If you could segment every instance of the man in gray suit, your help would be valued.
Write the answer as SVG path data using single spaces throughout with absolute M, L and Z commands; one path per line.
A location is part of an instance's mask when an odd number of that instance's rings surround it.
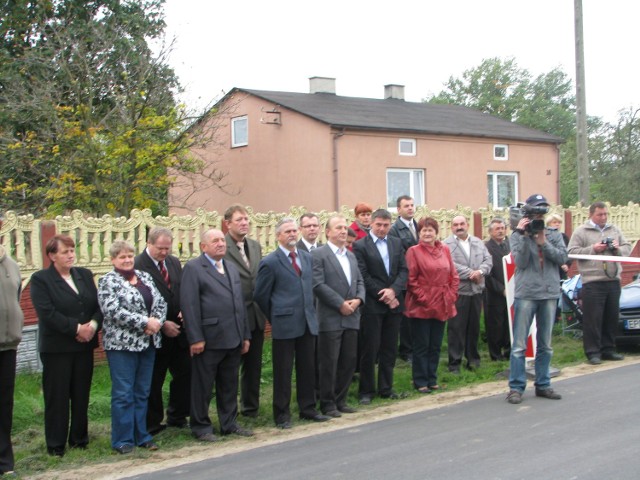
M 238 410 L 237 405 L 238 377 L 241 355 L 249 351 L 250 337 L 240 278 L 237 268 L 229 262 L 223 261 L 227 246 L 223 232 L 213 228 L 202 234 L 200 245 L 203 255 L 190 261 L 184 266 L 181 289 L 181 303 L 185 328 L 192 358 L 192 371 L 190 424 L 193 435 L 200 441 L 212 442 L 217 440 L 213 433 L 213 428 L 208 412 L 215 383 L 217 411 L 222 435 L 235 434 L 242 436 L 252 436 L 252 432 L 241 427 L 236 423 Z
M 310 254 L 296 248 L 298 233 L 297 223 L 294 219 L 286 217 L 277 223 L 275 233 L 279 244 L 275 251 L 265 257 L 260 263 L 254 295 L 254 299 L 269 319 L 272 327 L 273 399 L 274 420 L 278 428 L 287 429 L 291 428 L 291 419 L 290 408 L 292 373 L 295 358 L 297 396 L 300 418 L 321 422 L 331 419 L 317 412 L 314 388 L 315 378 L 315 340 L 318 333 L 318 325 L 314 304 L 312 262 Z
M 317 298 L 317 312 L 319 325 L 318 350 L 320 397 L 320 406 L 323 413 L 328 416 L 338 418 L 343 413 L 355 413 L 355 409 L 348 406 L 346 400 L 357 362 L 357 347 L 360 318 L 359 306 L 364 302 L 365 292 L 364 283 L 354 254 L 346 249 L 347 232 L 348 226 L 345 218 L 340 215 L 334 215 L 329 218 L 326 226 L 327 244 L 311 252 L 313 260 L 313 278 L 314 292 Z
M 242 357 L 240 387 L 240 412 L 243 416 L 254 417 L 258 415 L 265 321 L 265 317 L 253 298 L 259 263 L 262 257 L 261 245 L 256 241 L 246 237 L 249 232 L 249 218 L 247 210 L 241 205 L 236 204 L 229 207 L 224 214 L 225 224 L 228 230 L 225 238 L 227 245 L 227 249 L 224 259 L 236 266 L 239 271 L 251 337 L 250 349 Z

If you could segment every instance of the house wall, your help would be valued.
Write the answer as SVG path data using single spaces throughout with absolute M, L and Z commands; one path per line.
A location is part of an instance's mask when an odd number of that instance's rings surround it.
M 288 211 L 291 206 L 303 206 L 310 211 L 337 210 L 344 205 L 351 207 L 360 201 L 366 201 L 377 207 L 386 205 L 386 168 L 419 168 L 425 170 L 425 200 L 430 209 L 453 208 L 460 204 L 473 209 L 486 207 L 488 203 L 487 172 L 513 172 L 518 174 L 518 200 L 523 200 L 533 193 L 542 193 L 553 203 L 558 203 L 558 153 L 556 145 L 476 138 L 331 129 L 325 124 L 243 92 L 238 92 L 229 98 L 213 121 L 217 122 L 216 143 L 197 153 L 228 175 L 222 181 L 228 186 L 195 193 L 188 201 L 183 200 L 184 189 L 173 188 L 170 195 L 171 211 L 179 214 L 192 212 L 197 208 L 222 211 L 232 202 L 250 206 L 256 211 Z M 249 115 L 249 145 L 231 149 L 230 119 L 242 115 Z M 417 140 L 416 156 L 401 156 L 398 152 L 399 138 L 413 138 Z M 494 144 L 508 144 L 509 160 L 493 160 Z M 334 158 L 334 144 L 336 157 L 338 193 L 335 193 Z M 281 115 L 269 113 L 275 107 Z

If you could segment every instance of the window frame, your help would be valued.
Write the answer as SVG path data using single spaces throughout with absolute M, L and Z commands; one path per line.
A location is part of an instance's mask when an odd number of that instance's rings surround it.
M 506 144 L 494 144 L 493 147 L 493 158 L 494 160 L 503 161 L 507 161 L 509 158 L 509 146 Z M 496 150 L 501 148 L 501 149 L 504 149 L 504 156 L 499 156 L 496 154 Z
M 426 169 L 422 168 L 404 168 L 388 167 L 385 172 L 386 182 L 386 198 L 389 199 L 390 189 L 389 174 L 392 173 L 405 173 L 409 174 L 409 192 L 403 192 L 395 196 L 391 200 L 391 202 L 387 201 L 387 210 L 393 212 L 397 212 L 396 202 L 399 195 L 410 195 L 414 200 L 415 207 L 426 204 L 426 185 L 425 181 L 426 175 Z M 416 189 L 415 173 L 419 171 L 421 184 L 418 192 Z
M 519 194 L 518 195 L 519 172 L 491 171 L 487 171 L 487 203 L 491 204 L 495 210 L 507 209 L 518 202 Z M 511 203 L 511 205 L 500 206 L 498 203 L 499 199 L 498 185 L 499 183 L 497 179 L 502 176 L 514 178 L 513 182 L 514 198 Z M 493 178 L 492 193 L 493 198 L 491 202 L 489 196 L 489 179 L 490 175 Z
M 398 141 L 398 151 L 399 155 L 404 156 L 416 156 L 417 154 L 417 144 L 416 139 L 404 138 L 400 138 Z M 402 150 L 402 146 L 403 142 L 409 143 L 412 147 L 412 148 L 410 153 L 404 152 Z
M 248 142 L 249 134 L 249 130 L 248 115 L 243 115 L 241 116 L 235 117 L 231 119 L 231 148 L 234 148 L 246 146 L 250 143 Z M 245 123 L 246 131 L 246 138 L 244 142 L 236 142 L 236 124 L 242 121 Z

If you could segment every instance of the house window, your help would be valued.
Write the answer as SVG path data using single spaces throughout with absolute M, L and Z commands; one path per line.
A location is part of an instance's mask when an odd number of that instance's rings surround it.
M 424 169 L 387 169 L 387 208 L 392 211 L 396 211 L 396 202 L 398 197 L 404 195 L 408 195 L 412 197 L 416 206 L 425 204 L 424 181 Z
M 500 144 L 495 144 L 493 150 L 494 148 L 494 160 L 508 160 L 508 145 Z
M 416 156 L 416 139 L 399 139 L 399 154 L 405 156 Z
M 488 203 L 492 205 L 495 209 L 502 208 L 507 208 L 517 203 L 518 195 L 517 187 L 518 183 L 518 173 L 500 172 L 489 172 L 487 176 L 488 194 Z
M 248 116 L 243 116 L 231 119 L 231 148 L 237 147 L 244 146 L 248 145 Z

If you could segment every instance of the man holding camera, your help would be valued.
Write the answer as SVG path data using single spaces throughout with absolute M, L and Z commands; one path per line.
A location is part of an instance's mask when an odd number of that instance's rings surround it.
M 511 250 L 516 267 L 515 280 L 515 312 L 513 324 L 513 342 L 510 359 L 509 393 L 506 400 L 512 404 L 520 404 L 526 385 L 525 354 L 528 334 L 534 317 L 537 325 L 535 368 L 535 395 L 544 398 L 558 400 L 562 397 L 552 389 L 550 383 L 550 364 L 552 356 L 551 337 L 560 290 L 559 266 L 567 262 L 567 252 L 561 234 L 556 230 L 545 229 L 544 216 L 548 211 L 549 205 L 545 197 L 539 194 L 534 194 L 528 198 L 521 210 L 523 215 L 511 237 Z
M 602 364 L 602 360 L 622 360 L 623 356 L 616 352 L 615 340 L 619 315 L 619 302 L 621 290 L 620 276 L 622 269 L 620 263 L 591 260 L 578 260 L 578 268 L 582 278 L 583 342 L 584 350 L 589 362 L 594 365 Z M 589 209 L 589 220 L 574 231 L 568 246 L 568 253 L 573 254 L 628 256 L 631 251 L 631 246 L 617 227 L 607 223 L 608 215 L 607 205 L 602 202 L 594 202 Z

